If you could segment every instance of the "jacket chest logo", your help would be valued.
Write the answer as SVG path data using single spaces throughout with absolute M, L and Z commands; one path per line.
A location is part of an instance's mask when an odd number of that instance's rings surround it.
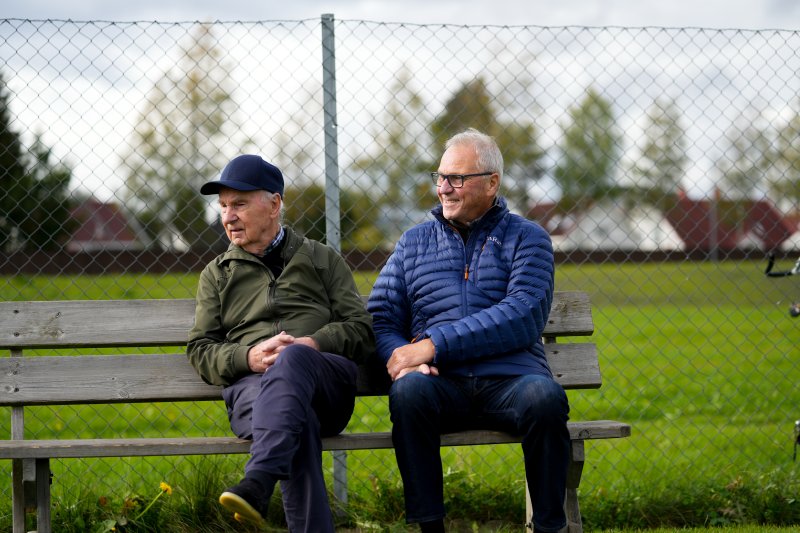
M 487 243 L 490 242 L 494 243 L 499 246 L 502 246 L 502 242 L 498 237 L 491 235 L 488 237 L 487 238 Z

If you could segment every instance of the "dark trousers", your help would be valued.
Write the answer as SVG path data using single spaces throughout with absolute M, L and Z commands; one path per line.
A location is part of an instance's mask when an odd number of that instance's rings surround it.
M 232 429 L 239 438 L 253 439 L 250 457 L 245 468 L 245 473 L 262 472 L 280 480 L 286 518 L 290 532 L 334 532 L 333 521 L 323 474 L 321 437 L 339 434 L 346 426 L 354 409 L 357 369 L 356 364 L 336 354 L 324 353 L 302 345 L 292 345 L 285 349 L 266 373 L 247 375 L 223 390 L 223 395 Z
M 389 402 L 393 426 L 392 435 L 398 466 L 403 480 L 407 521 L 411 523 L 438 520 L 445 516 L 440 440 L 440 434 L 467 429 L 495 429 L 521 436 L 526 475 L 534 510 L 533 519 L 536 530 L 557 531 L 566 525 L 566 517 L 563 509 L 570 447 L 570 438 L 566 425 L 569 409 L 566 394 L 560 385 L 548 377 L 535 375 L 490 378 L 430 376 L 411 372 L 393 383 L 390 390 Z

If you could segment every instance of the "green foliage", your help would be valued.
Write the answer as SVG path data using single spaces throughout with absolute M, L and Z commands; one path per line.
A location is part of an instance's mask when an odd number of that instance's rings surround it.
M 525 512 L 523 482 L 519 479 L 515 486 L 498 490 L 495 484 L 487 483 L 476 474 L 462 470 L 451 470 L 445 471 L 444 480 L 445 506 L 448 510 L 447 518 L 449 531 L 506 531 L 516 531 L 514 526 L 521 523 Z M 404 522 L 404 500 L 402 483 L 398 477 L 371 476 L 369 480 L 371 491 L 364 493 L 360 493 L 351 498 L 347 510 L 348 524 L 369 531 L 385 531 L 389 525 L 396 524 L 399 528 Z M 416 526 L 411 526 L 409 530 L 416 531 Z
M 161 482 L 154 496 L 143 496 L 134 492 L 125 496 L 98 494 L 93 490 L 86 488 L 77 502 L 66 505 L 62 502 L 56 502 L 53 514 L 54 530 L 65 533 L 101 533 L 113 531 L 120 533 L 154 533 L 162 530 L 164 519 L 161 513 L 165 505 L 165 500 L 171 497 L 173 488 L 165 482 Z
M 490 92 L 485 80 L 480 76 L 462 85 L 445 105 L 445 110 L 430 124 L 430 130 L 434 140 L 434 145 L 440 150 L 448 138 L 470 127 L 474 128 L 495 138 L 503 153 L 505 174 L 516 179 L 516 184 L 511 184 L 511 179 L 503 180 L 509 187 L 505 189 L 505 195 L 512 201 L 523 207 L 527 207 L 527 186 L 531 181 L 542 176 L 541 158 L 545 155 L 538 142 L 539 133 L 527 115 L 508 120 L 501 119 L 496 99 Z M 439 160 L 431 163 L 431 168 L 435 169 Z
M 615 188 L 615 180 L 614 171 L 620 149 L 620 135 L 616 126 L 611 102 L 594 89 L 589 89 L 585 97 L 580 103 L 569 110 L 569 122 L 562 125 L 563 135 L 560 158 L 553 174 L 563 194 L 562 202 L 569 207 L 584 206 L 592 201 L 609 195 Z
M 325 191 L 323 187 L 315 183 L 311 183 L 304 185 L 287 187 L 285 193 L 285 222 L 310 239 L 326 242 L 326 222 Z M 381 236 L 364 233 L 366 229 L 374 226 L 374 221 L 377 215 L 374 201 L 365 194 L 351 189 L 342 191 L 340 198 L 342 216 L 341 221 L 342 249 L 351 249 L 374 250 L 380 242 Z
M 685 173 L 685 169 L 688 159 L 686 152 L 686 131 L 680 122 L 681 114 L 674 101 L 656 100 L 647 113 L 647 122 L 644 129 L 644 144 L 632 170 L 633 174 L 638 177 L 636 187 L 642 197 L 650 203 L 666 209 L 680 187 L 680 182 Z
M 796 204 L 800 199 L 800 99 L 796 99 L 791 108 L 791 115 L 787 123 L 778 130 L 774 150 L 761 155 L 763 157 L 773 157 L 777 172 L 770 176 L 770 181 L 769 185 L 776 197 L 789 199 Z
M 761 194 L 759 189 L 775 166 L 773 146 L 774 142 L 766 119 L 761 114 L 751 109 L 740 117 L 729 129 L 726 133 L 725 140 L 728 145 L 726 151 L 722 153 L 716 164 L 721 176 L 719 183 L 722 191 L 727 198 L 736 199 L 748 198 Z
M 41 250 L 51 251 L 60 247 L 75 228 L 74 222 L 70 217 L 70 210 L 73 204 L 68 189 L 72 174 L 70 169 L 62 163 L 52 161 L 52 152 L 37 135 L 29 150 L 23 147 L 18 133 L 12 130 L 8 90 L 0 74 L 0 251 L 9 252 L 22 248 L 32 251 Z
M 37 136 L 26 158 L 28 168 L 24 179 L 18 184 L 18 188 L 25 188 L 24 193 L 19 196 L 15 205 L 8 214 L 11 220 L 15 220 L 24 243 L 24 248 L 32 251 L 39 250 L 51 251 L 63 245 L 76 227 L 76 221 L 71 218 L 70 213 L 74 201 L 70 195 L 69 186 L 72 175 L 68 167 L 52 160 L 52 151 L 42 143 L 41 139 Z
M 644 479 L 632 484 L 626 493 L 611 494 L 603 491 L 596 494 L 594 498 L 583 498 L 582 511 L 587 529 L 595 530 L 616 527 L 637 528 L 668 527 L 716 527 L 749 524 L 768 524 L 785 525 L 800 524 L 800 503 L 797 499 L 800 480 L 794 470 L 777 470 L 764 473 L 741 473 L 728 480 L 696 480 L 692 483 L 672 479 L 667 486 L 655 488 L 652 482 Z
M 237 152 L 249 146 L 249 140 L 242 137 L 235 119 L 236 106 L 232 93 L 230 69 L 222 51 L 215 45 L 216 41 L 209 25 L 198 25 L 187 46 L 181 50 L 181 57 L 175 69 L 167 71 L 156 83 L 148 97 L 123 163 L 126 170 L 126 200 L 150 240 L 168 248 L 176 246 L 172 239 L 178 238 L 187 246 L 203 249 L 216 247 L 220 242 L 219 233 L 213 230 L 206 219 L 207 200 L 199 192 L 200 186 L 215 177 L 227 163 L 226 146 L 235 143 Z
M 26 171 L 23 161 L 23 150 L 18 133 L 11 128 L 12 117 L 9 105 L 9 93 L 3 77 L 0 73 L 0 185 L 3 192 L 0 195 L 0 246 L 0 250 L 5 251 L 10 248 L 12 237 L 12 232 L 19 222 L 14 217 L 10 216 L 14 211 L 17 200 L 28 193 L 22 185 Z
M 431 163 L 426 156 L 429 152 L 423 123 L 426 121 L 424 100 L 412 85 L 412 74 L 404 67 L 398 73 L 389 90 L 390 99 L 386 104 L 383 116 L 373 121 L 373 131 L 374 145 L 368 149 L 368 153 L 356 159 L 353 164 L 354 169 L 365 173 L 371 181 L 368 188 L 376 192 L 376 201 L 387 206 L 398 207 L 403 211 L 408 211 L 430 199 L 430 184 L 423 172 L 431 170 Z

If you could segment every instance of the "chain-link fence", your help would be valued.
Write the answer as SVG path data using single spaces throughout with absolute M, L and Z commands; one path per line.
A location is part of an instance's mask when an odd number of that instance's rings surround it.
M 162 298 L 193 296 L 197 273 L 225 244 L 213 204 L 197 190 L 238 153 L 259 153 L 282 168 L 287 178 L 285 223 L 343 250 L 365 291 L 402 230 L 425 218 L 436 200 L 427 172 L 436 170 L 444 139 L 469 126 L 496 136 L 505 155 L 504 193 L 515 211 L 540 222 L 551 234 L 557 251 L 557 289 L 588 290 L 593 299 L 605 387 L 571 397 L 573 418 L 600 417 L 631 421 L 635 436 L 622 442 L 590 443 L 581 491 L 585 502 L 654 476 L 725 479 L 790 467 L 793 422 L 800 414 L 796 356 L 800 329 L 787 310 L 800 293 L 793 277 L 764 277 L 767 252 L 776 252 L 778 270 L 798 253 L 800 181 L 800 33 L 788 31 L 389 24 L 322 17 L 318 20 L 196 23 L 0 20 L 0 265 L 3 299 Z M 108 431 L 138 433 L 141 427 L 182 428 L 183 409 L 147 405 L 111 411 L 89 408 L 34 411 L 27 416 L 58 436 Z M 130 475 L 129 462 L 65 461 L 58 467 L 75 482 L 54 485 L 55 491 L 80 490 L 88 476 L 111 486 Z M 521 468 L 517 449 L 480 451 L 490 470 Z M 228 434 L 222 409 L 186 423 L 187 431 Z M 389 421 L 361 409 L 357 422 L 386 430 Z M 361 460 L 396 477 L 391 457 Z M 179 461 L 160 477 L 178 476 L 187 466 Z M 136 466 L 145 480 L 151 466 Z M 351 485 L 371 481 L 350 476 Z

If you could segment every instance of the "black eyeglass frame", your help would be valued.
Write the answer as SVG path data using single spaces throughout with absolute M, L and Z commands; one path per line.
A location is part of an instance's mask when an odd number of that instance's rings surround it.
M 493 171 L 469 174 L 443 174 L 434 171 L 430 173 L 433 183 L 438 187 L 443 185 L 445 180 L 454 188 L 459 188 L 463 187 L 464 181 L 471 178 L 483 176 L 489 176 L 495 173 Z M 453 181 L 454 179 L 458 180 L 456 185 Z

